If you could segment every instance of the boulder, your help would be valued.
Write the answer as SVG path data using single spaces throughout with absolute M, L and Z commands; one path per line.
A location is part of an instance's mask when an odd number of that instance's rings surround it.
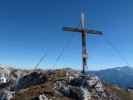
M 17 91 L 21 89 L 27 88 L 27 87 L 40 84 L 46 82 L 48 80 L 46 76 L 42 73 L 38 72 L 33 72 L 29 74 L 22 77 L 19 78 L 21 79 L 19 79 L 17 84 L 16 87 L 16 91 Z

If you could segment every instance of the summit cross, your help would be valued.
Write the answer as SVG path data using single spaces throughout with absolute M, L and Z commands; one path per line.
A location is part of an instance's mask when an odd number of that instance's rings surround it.
M 87 67 L 87 61 L 88 57 L 87 46 L 87 33 L 90 34 L 102 35 L 102 32 L 96 30 L 90 29 L 85 28 L 85 21 L 84 14 L 82 11 L 80 21 L 80 27 L 79 28 L 77 27 L 63 27 L 63 30 L 69 32 L 80 32 L 81 33 L 82 41 L 82 66 L 83 70 L 82 68 L 82 73 L 85 74 L 85 71 Z

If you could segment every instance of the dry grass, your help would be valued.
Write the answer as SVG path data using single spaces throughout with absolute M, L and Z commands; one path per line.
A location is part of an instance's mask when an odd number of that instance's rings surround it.
M 106 89 L 106 91 L 113 93 L 114 93 L 120 97 L 121 99 L 122 100 L 133 100 L 133 93 L 131 92 L 129 92 L 123 89 L 118 88 L 114 86 L 107 86 Z

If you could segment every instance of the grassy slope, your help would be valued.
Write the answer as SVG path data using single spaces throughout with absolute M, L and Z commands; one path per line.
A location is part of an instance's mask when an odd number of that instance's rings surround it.
M 120 100 L 133 100 L 133 92 L 129 92 L 123 89 L 117 88 L 119 87 L 111 86 L 107 86 L 106 89 L 106 91 L 113 93 L 117 95 L 122 99 Z

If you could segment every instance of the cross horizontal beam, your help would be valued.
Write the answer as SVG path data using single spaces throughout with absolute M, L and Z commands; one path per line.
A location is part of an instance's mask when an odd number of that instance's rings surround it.
M 72 27 L 63 27 L 64 32 L 65 31 L 72 32 L 85 32 L 89 34 L 91 34 L 102 35 L 103 33 L 102 32 L 91 29 L 86 29 L 78 28 L 74 27 L 76 28 Z

